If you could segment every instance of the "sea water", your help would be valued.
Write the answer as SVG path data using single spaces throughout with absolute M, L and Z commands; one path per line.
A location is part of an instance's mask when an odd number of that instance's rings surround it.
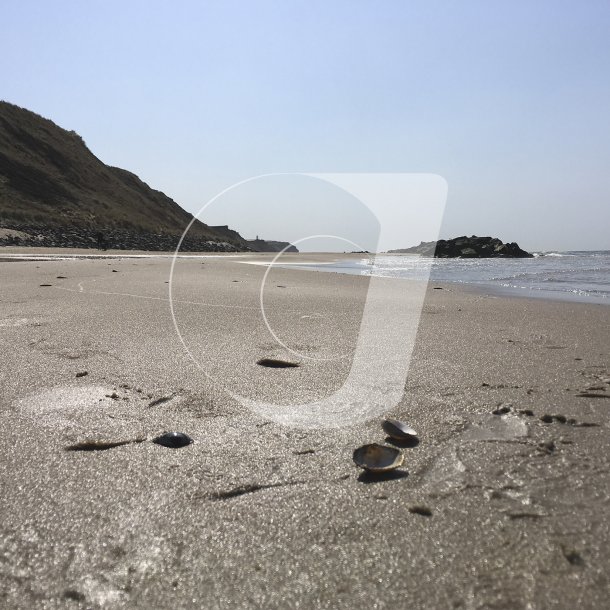
M 557 299 L 565 299 L 606 304 L 610 304 L 610 251 L 572 251 L 568 252 L 545 252 L 535 253 L 533 258 L 522 259 L 502 258 L 461 259 L 457 258 L 437 259 L 407 255 L 378 254 L 374 262 L 368 257 L 357 260 L 340 260 L 334 263 L 318 265 L 310 264 L 292 264 L 291 268 L 299 267 L 330 272 L 421 280 L 428 278 L 433 281 L 478 285 L 494 292 L 517 293 L 526 296 L 540 296 Z

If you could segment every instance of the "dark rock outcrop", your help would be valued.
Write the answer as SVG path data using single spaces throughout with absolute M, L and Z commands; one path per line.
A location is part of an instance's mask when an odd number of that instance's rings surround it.
M 424 256 L 433 256 L 439 258 L 528 258 L 534 256 L 523 250 L 514 242 L 505 244 L 499 238 L 485 237 L 478 237 L 474 235 L 470 237 L 463 236 L 452 239 L 427 242 L 421 242 L 420 245 L 404 249 L 390 250 L 389 253 L 399 253 L 418 254 Z
M 286 248 L 286 252 L 296 253 L 298 250 L 295 246 L 287 242 L 264 240 L 258 238 L 254 240 L 247 240 L 247 245 L 253 250 L 257 252 L 280 252 Z
M 168 233 L 154 233 L 149 231 L 112 228 L 97 230 L 81 226 L 59 227 L 47 227 L 13 222 L 8 230 L 0 228 L 0 246 L 50 247 L 55 248 L 89 248 L 103 250 L 133 250 L 173 252 L 179 243 L 180 235 Z M 196 235 L 192 235 L 189 231 L 180 246 L 180 252 L 230 252 L 247 251 L 248 248 L 240 244 L 231 243 L 220 238 L 212 240 Z
M 280 252 L 286 248 L 286 252 L 298 252 L 297 248 L 288 242 L 275 241 L 271 240 L 265 240 L 257 238 L 253 240 L 244 240 L 239 233 L 231 229 L 226 225 L 209 227 L 216 233 L 224 237 L 227 241 L 235 243 L 242 242 L 246 245 L 247 249 L 257 252 Z

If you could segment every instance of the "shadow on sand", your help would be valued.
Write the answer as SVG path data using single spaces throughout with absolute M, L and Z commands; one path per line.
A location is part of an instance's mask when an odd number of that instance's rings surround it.
M 387 471 L 389 472 L 376 473 L 364 471 L 358 476 L 358 481 L 365 484 L 370 484 L 403 479 L 408 477 L 408 471 L 399 470 Z

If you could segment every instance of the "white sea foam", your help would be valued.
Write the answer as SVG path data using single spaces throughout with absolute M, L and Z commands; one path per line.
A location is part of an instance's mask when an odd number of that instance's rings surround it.
M 539 253 L 534 258 L 520 259 L 434 259 L 430 276 L 430 281 L 451 282 L 482 285 L 488 288 L 494 287 L 519 291 L 520 295 L 527 291 L 534 295 L 542 295 L 552 298 L 576 298 L 583 301 L 610 304 L 610 250 L 589 252 L 561 252 Z M 374 267 L 369 257 L 358 261 L 348 260 L 322 266 L 314 263 L 292 264 L 291 268 L 300 268 L 331 272 L 421 280 L 426 278 L 429 259 L 416 256 L 392 255 L 376 255 Z

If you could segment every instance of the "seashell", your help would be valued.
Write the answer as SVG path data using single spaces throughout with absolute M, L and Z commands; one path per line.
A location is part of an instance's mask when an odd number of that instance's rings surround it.
M 264 367 L 273 368 L 295 368 L 300 366 L 300 363 L 283 360 L 279 359 L 271 358 L 262 358 L 257 361 L 257 364 Z
M 184 433 L 171 431 L 154 438 L 152 442 L 165 447 L 172 448 L 181 448 L 189 445 L 193 443 L 193 439 Z
M 417 432 L 412 428 L 406 424 L 397 420 L 388 419 L 383 421 L 382 427 L 386 434 L 392 438 L 398 440 L 409 440 L 417 436 Z
M 402 465 L 404 457 L 400 450 L 392 447 L 381 445 L 375 443 L 362 446 L 355 450 L 353 454 L 353 460 L 359 467 L 371 472 L 385 472 L 396 469 Z

